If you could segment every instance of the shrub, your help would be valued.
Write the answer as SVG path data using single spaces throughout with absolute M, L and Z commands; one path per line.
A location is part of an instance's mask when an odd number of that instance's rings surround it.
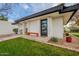
M 70 32 L 79 32 L 79 27 L 70 27 L 69 30 L 70 28 Z
M 69 36 L 69 33 L 65 33 L 66 36 Z
M 18 30 L 18 28 L 14 28 L 13 31 L 13 32 L 17 34 Z
M 58 42 L 58 38 L 56 37 L 51 37 L 50 41 L 51 40 L 54 42 Z

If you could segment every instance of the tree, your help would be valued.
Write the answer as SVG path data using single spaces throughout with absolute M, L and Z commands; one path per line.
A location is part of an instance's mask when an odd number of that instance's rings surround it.
M 73 32 L 79 32 L 79 27 L 73 26 L 74 27 L 69 27 L 70 31 Z
M 0 21 L 1 20 L 7 21 L 9 19 L 3 15 L 1 15 L 0 17 Z
M 12 5 L 8 3 L 1 3 L 0 6 L 0 20 L 4 20 L 7 21 L 8 19 L 8 17 L 7 17 L 10 12 L 11 14 L 12 9 Z
M 77 15 L 76 17 L 77 21 L 76 19 L 76 24 L 79 25 L 79 15 Z
M 14 28 L 13 31 L 13 32 L 17 34 L 18 32 L 18 28 Z
M 10 13 L 12 8 L 12 4 L 6 3 L 1 3 L 0 6 L 0 15 L 2 15 L 7 16 L 8 14 L 9 13 Z
M 76 23 L 75 24 L 79 26 L 79 9 L 74 16 L 75 19 L 74 19 Z

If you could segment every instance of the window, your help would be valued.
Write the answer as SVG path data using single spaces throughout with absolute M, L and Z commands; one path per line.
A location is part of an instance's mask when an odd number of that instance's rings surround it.
M 42 21 L 41 19 L 41 36 L 47 36 L 47 19 L 43 19 Z

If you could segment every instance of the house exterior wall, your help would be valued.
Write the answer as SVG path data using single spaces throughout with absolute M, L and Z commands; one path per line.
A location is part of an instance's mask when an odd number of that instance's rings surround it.
M 26 30 L 27 28 L 27 32 L 34 32 L 39 34 L 40 37 L 40 20 L 35 20 L 33 21 L 23 22 L 18 24 L 19 30 L 18 29 L 18 34 L 22 34 L 26 34 Z M 22 33 L 21 32 L 22 29 Z
M 24 25 L 23 24 L 25 23 L 19 23 L 18 25 L 17 23 L 18 29 L 18 34 L 23 34 L 24 32 L 23 33 L 24 27 L 23 29 Z
M 52 37 L 63 38 L 64 31 L 63 18 L 64 17 L 58 17 L 54 18 L 50 17 L 48 19 L 48 37 Z
M 13 28 L 16 28 L 18 26 L 12 25 L 10 25 L 12 24 L 7 21 L 1 21 L 0 19 L 0 36 L 9 34 L 13 34 L 14 32 L 13 33 Z
M 27 28 L 27 32 L 34 32 L 39 34 L 40 37 L 40 20 L 33 20 L 35 21 L 31 21 L 27 22 L 25 27 Z
M 63 38 L 64 29 L 62 28 L 64 27 L 63 24 L 63 17 L 54 17 L 56 18 L 51 17 L 47 17 L 47 22 L 48 20 L 47 24 L 48 28 L 47 26 L 48 31 L 48 35 L 47 33 L 48 37 L 52 38 L 51 37 Z M 41 36 L 40 31 L 41 33 L 40 21 L 43 19 L 39 19 L 35 20 L 29 21 L 25 23 L 22 23 L 19 28 L 24 30 L 21 32 L 23 32 L 22 35 L 25 31 L 26 29 L 27 27 L 27 32 L 32 32 L 39 33 L 39 36 Z M 24 29 L 25 27 L 25 30 Z

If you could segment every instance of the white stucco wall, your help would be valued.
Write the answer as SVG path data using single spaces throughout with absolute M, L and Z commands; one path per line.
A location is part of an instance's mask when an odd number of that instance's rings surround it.
M 13 34 L 14 32 L 13 33 L 13 28 L 16 28 L 18 26 L 12 25 L 10 25 L 12 24 L 7 21 L 1 21 L 0 19 L 0 35 L 2 35 Z
M 64 30 L 63 25 L 64 27 L 63 22 L 63 18 L 62 17 L 58 17 L 54 18 L 49 17 L 48 20 L 48 36 L 50 37 L 54 37 L 63 38 Z
M 19 27 L 18 34 L 21 34 L 20 31 L 21 30 L 22 30 L 22 34 L 24 34 L 25 34 L 26 30 L 27 27 L 27 32 L 32 32 L 39 33 L 39 37 L 40 35 L 40 20 L 32 20 L 34 21 L 23 22 L 18 24 L 18 29 Z
M 27 27 L 28 32 L 32 32 L 39 33 L 39 37 L 40 35 L 40 20 L 33 20 L 35 21 L 31 21 L 27 22 L 26 29 Z
M 40 20 L 48 18 L 47 19 L 48 23 L 47 27 L 48 25 L 47 29 L 48 27 L 48 37 L 51 37 L 49 38 L 54 37 L 63 38 L 64 28 L 63 29 L 64 26 L 63 21 L 63 17 L 61 16 L 54 16 L 56 17 L 49 16 L 44 17 L 46 18 L 42 17 L 35 19 L 31 19 L 33 20 L 29 19 L 31 20 L 21 22 L 21 25 L 19 27 L 19 31 L 21 28 L 23 33 L 22 34 L 25 32 L 26 28 L 27 28 L 28 31 L 26 32 L 32 32 L 39 33 L 39 37 L 40 35 L 41 30 L 40 27 Z M 24 29 L 25 27 L 25 31 Z M 55 15 L 56 15 L 56 14 L 55 13 Z
M 23 28 L 24 30 L 23 26 L 24 28 L 23 24 L 25 23 L 19 23 L 18 25 L 17 23 L 18 29 L 18 34 L 23 34 Z M 21 31 L 22 29 L 22 33 Z

